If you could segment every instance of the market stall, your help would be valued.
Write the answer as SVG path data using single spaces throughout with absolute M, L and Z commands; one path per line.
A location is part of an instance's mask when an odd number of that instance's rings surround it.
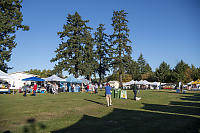
M 69 93 L 70 92 L 80 92 L 80 84 L 82 84 L 82 81 L 78 79 L 73 76 L 69 76 L 66 80 Z

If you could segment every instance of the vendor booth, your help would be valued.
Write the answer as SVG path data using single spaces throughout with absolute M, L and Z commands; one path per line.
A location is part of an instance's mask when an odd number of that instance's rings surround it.
M 23 81 L 29 81 L 42 82 L 46 80 L 36 77 L 31 77 L 27 78 L 21 80 Z M 46 89 L 38 87 L 37 92 L 43 93 L 47 90 Z M 30 91 L 32 91 L 31 89 Z
M 65 79 L 61 78 L 56 75 L 53 75 L 47 78 L 42 78 L 47 82 L 46 87 L 47 85 L 47 91 L 51 93 L 52 93 L 52 89 L 51 91 L 52 87 L 51 84 L 52 82 L 56 82 L 56 84 L 57 84 L 59 88 L 57 89 L 59 89 L 58 92 L 65 92 L 66 88 L 66 86 L 64 85 L 66 81 Z
M 13 78 L 6 73 L 0 70 L 0 93 L 10 93 L 10 82 L 12 79 Z
M 66 80 L 59 77 L 57 75 L 53 75 L 47 78 L 44 78 L 45 81 L 59 81 L 57 82 L 61 81 L 65 81 Z
M 197 80 L 193 82 L 192 83 L 192 89 L 195 90 L 200 90 L 200 79 Z
M 194 84 L 200 84 L 200 79 L 197 80 L 191 83 Z
M 69 93 L 70 92 L 80 92 L 80 84 L 82 84 L 82 81 L 78 79 L 73 76 L 69 76 L 66 80 Z

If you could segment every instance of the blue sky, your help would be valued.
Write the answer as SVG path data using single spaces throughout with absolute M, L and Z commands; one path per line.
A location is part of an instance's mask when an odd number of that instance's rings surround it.
M 81 15 L 83 20 L 89 20 L 88 26 L 94 27 L 93 33 L 96 29 L 99 23 L 105 24 L 106 32 L 111 35 L 112 31 L 111 22 L 112 15 L 114 10 L 125 10 L 128 14 L 127 18 L 129 21 L 128 26 L 130 30 L 130 39 L 132 42 L 131 46 L 133 50 L 132 56 L 135 61 L 139 56 L 141 52 L 148 64 L 149 63 L 153 70 L 158 67 L 162 61 L 166 62 L 173 68 L 181 59 L 186 63 L 190 65 L 193 64 L 198 68 L 200 65 L 200 59 L 199 61 L 200 53 L 200 1 L 198 0 L 74 0 L 76 1 L 68 0 L 24 0 L 22 6 L 23 20 L 24 18 L 23 24 L 30 26 L 30 30 L 25 32 L 20 30 L 17 32 L 16 37 L 17 46 L 13 51 L 12 58 L 8 65 L 14 68 L 8 72 L 18 72 L 33 69 L 53 69 L 54 63 L 49 62 L 55 55 L 54 51 L 55 51 L 61 41 L 56 32 L 62 31 L 63 24 L 66 24 L 66 18 L 68 14 L 73 14 L 77 11 Z

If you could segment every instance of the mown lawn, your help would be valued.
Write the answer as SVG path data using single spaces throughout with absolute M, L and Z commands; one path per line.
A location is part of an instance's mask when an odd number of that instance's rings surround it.
M 133 95 L 133 91 L 128 91 L 128 99 L 113 99 L 113 106 L 109 107 L 106 107 L 106 103 L 104 95 L 104 91 L 100 91 L 99 94 L 79 93 L 59 93 L 58 95 L 44 94 L 37 94 L 36 97 L 28 95 L 27 97 L 23 97 L 22 94 L 0 94 L 0 132 L 8 132 L 33 133 L 44 132 L 63 133 L 67 132 L 74 133 L 80 132 L 85 133 L 91 132 L 100 133 L 108 133 L 112 132 L 119 133 L 170 133 L 174 132 L 179 133 L 200 133 L 200 92 L 188 92 L 185 94 L 178 94 L 173 91 L 159 90 L 145 90 L 140 92 L 138 96 L 143 98 L 139 101 L 135 101 L 132 99 Z

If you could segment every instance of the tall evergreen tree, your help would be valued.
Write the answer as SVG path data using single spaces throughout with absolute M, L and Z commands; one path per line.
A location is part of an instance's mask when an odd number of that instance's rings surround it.
M 165 62 L 164 61 L 160 64 L 159 68 L 156 69 L 155 74 L 155 75 L 157 79 L 157 81 L 164 83 L 168 81 L 167 80 L 169 77 L 171 72 L 170 65 L 169 65 Z
M 198 67 L 197 70 L 197 79 L 200 79 L 200 67 Z
M 118 69 L 119 73 L 119 77 L 120 87 L 122 87 L 122 75 L 127 67 L 128 67 L 128 63 L 130 63 L 131 57 L 131 53 L 132 51 L 131 46 L 130 46 L 127 44 L 132 42 L 129 39 L 129 31 L 127 23 L 128 23 L 127 17 L 127 13 L 123 10 L 119 11 L 114 11 L 113 14 L 112 20 L 112 24 L 114 31 L 114 32 L 111 36 L 112 43 L 114 50 L 113 67 Z
M 10 61 L 13 48 L 15 48 L 17 44 L 15 41 L 16 36 L 15 34 L 18 29 L 21 29 L 25 31 L 30 29 L 28 28 L 30 27 L 23 25 L 22 26 L 23 17 L 21 11 L 22 5 L 21 7 L 22 0 L 1 0 L 0 3 L 0 70 L 7 72 L 8 68 L 9 69 L 11 68 L 6 64 Z
M 127 74 L 133 75 L 132 76 L 133 81 L 134 80 L 138 80 L 140 76 L 139 71 L 138 63 L 136 62 L 137 61 L 131 60 L 127 69 L 126 70 Z
M 179 83 L 177 82 L 187 83 L 191 81 L 192 79 L 191 80 L 191 75 L 187 73 L 191 73 L 190 69 L 189 71 L 190 68 L 188 64 L 187 64 L 182 60 L 179 62 L 178 62 L 173 71 L 174 72 L 176 73 L 177 77 L 177 81 L 175 82 Z
M 149 64 L 148 64 L 144 58 L 142 53 L 141 53 L 137 61 L 138 67 L 138 74 L 139 72 L 138 80 L 144 79 L 148 79 L 148 78 L 152 73 L 152 69 Z
M 82 67 L 80 68 L 81 72 L 81 75 L 83 75 L 89 79 L 89 81 L 91 81 L 91 77 L 93 73 L 95 76 L 95 70 L 97 66 L 97 61 L 96 63 L 95 56 L 96 56 L 94 52 L 94 39 L 93 39 L 91 34 L 87 29 L 85 32 L 85 40 L 84 38 L 85 42 L 84 41 L 85 45 L 83 53 Z
M 53 67 L 52 73 L 60 77 L 64 77 L 63 74 L 63 70 L 62 65 L 59 65 L 55 64 L 54 69 Z M 58 62 L 58 64 L 59 64 L 59 63 Z
M 57 68 L 67 71 L 71 74 L 71 73 L 77 77 L 81 74 L 83 74 L 83 63 L 85 51 L 85 46 L 87 42 L 88 33 L 92 28 L 89 27 L 85 24 L 90 21 L 88 20 L 82 20 L 81 16 L 80 16 L 77 11 L 74 15 L 68 14 L 67 21 L 67 22 L 63 27 L 63 31 L 58 33 L 62 41 L 61 43 L 55 52 L 57 53 L 55 58 L 51 59 L 51 62 L 58 62 L 57 67 Z
M 108 36 L 105 32 L 104 34 L 105 29 L 103 24 L 99 24 L 99 27 L 98 27 L 96 32 L 94 33 L 95 37 L 96 51 L 95 50 L 96 55 L 96 59 L 98 63 L 98 65 L 96 69 L 97 72 L 99 76 L 99 86 L 101 83 L 102 79 L 106 74 L 107 71 L 109 71 L 110 57 L 111 51 L 110 47 L 111 48 L 108 43 Z
M 191 77 L 193 81 L 197 81 L 195 80 L 200 79 L 200 72 L 198 68 L 196 68 L 192 63 L 191 68 Z
M 144 68 L 144 74 L 141 75 L 142 80 L 148 80 L 152 75 L 152 69 L 148 63 L 147 62 Z
M 143 54 L 140 54 L 140 55 L 137 61 L 139 69 L 139 73 L 142 74 L 143 74 L 147 71 L 145 71 L 146 62 L 144 58 L 143 59 Z
M 151 66 L 147 63 L 146 62 L 145 68 L 145 72 L 152 72 L 152 70 Z

